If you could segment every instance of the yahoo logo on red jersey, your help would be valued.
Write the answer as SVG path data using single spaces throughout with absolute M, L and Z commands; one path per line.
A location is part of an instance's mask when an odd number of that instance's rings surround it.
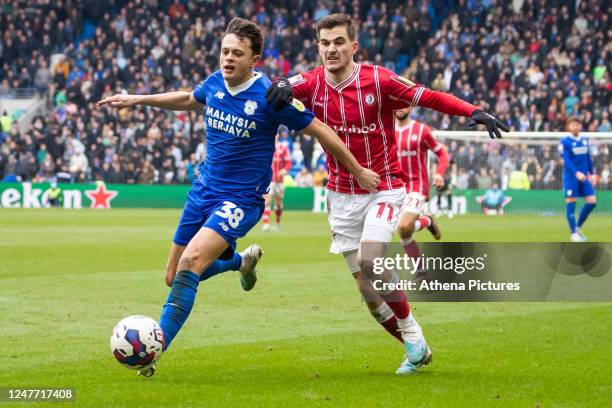
M 337 133 L 350 133 L 363 134 L 367 133 L 374 132 L 377 130 L 377 125 L 373 123 L 372 122 L 369 126 L 365 125 L 367 126 L 358 127 L 353 124 L 352 126 L 347 128 L 348 127 L 334 125 L 333 128 L 336 132 Z

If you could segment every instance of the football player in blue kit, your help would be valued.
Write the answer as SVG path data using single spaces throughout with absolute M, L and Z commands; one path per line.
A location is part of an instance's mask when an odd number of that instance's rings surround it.
M 559 146 L 559 150 L 564 162 L 563 186 L 566 202 L 566 214 L 570 232 L 570 240 L 576 242 L 583 242 L 587 240 L 586 236 L 582 233 L 581 228 L 596 205 L 596 200 L 595 191 L 591 179 L 593 175 L 593 164 L 590 152 L 590 145 L 588 139 L 579 135 L 582 125 L 580 118 L 574 117 L 570 117 L 567 121 L 567 127 L 571 135 L 562 139 Z M 577 222 L 575 216 L 576 202 L 578 197 L 584 197 L 585 203 L 581 210 Z
M 180 111 L 201 109 L 205 104 L 205 119 L 207 130 L 207 155 L 188 195 L 178 227 L 175 233 L 166 268 L 166 283 L 172 287 L 159 319 L 164 338 L 164 349 L 170 345 L 191 312 L 199 282 L 227 270 L 240 270 L 243 289 L 250 290 L 256 282 L 255 267 L 262 254 L 261 249 L 254 244 L 241 253 L 235 253 L 237 239 L 243 237 L 258 222 L 264 210 L 264 196 L 271 181 L 271 167 L 277 129 L 280 124 L 316 137 L 324 148 L 348 169 L 362 188 L 374 192 L 381 179 L 376 173 L 361 166 L 333 130 L 320 121 L 297 100 L 287 93 L 289 105 L 269 107 L 265 94 L 272 81 L 254 68 L 260 60 L 263 42 L 262 31 L 256 24 L 236 17 L 228 25 L 221 43 L 220 69 L 212 74 L 191 92 L 180 91 L 151 95 L 134 95 L 118 94 L 101 100 L 98 105 L 120 108 L 142 105 Z M 139 374 L 150 377 L 155 371 L 155 364 L 140 370 Z

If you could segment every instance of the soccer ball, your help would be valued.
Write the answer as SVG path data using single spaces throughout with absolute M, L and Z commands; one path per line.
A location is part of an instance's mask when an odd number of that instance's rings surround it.
M 158 324 L 154 319 L 144 316 L 135 315 L 127 317 L 120 321 L 114 328 L 110 341 L 111 351 L 118 362 L 130 369 L 138 369 L 148 366 L 157 361 L 163 352 L 164 346 L 163 332 Z

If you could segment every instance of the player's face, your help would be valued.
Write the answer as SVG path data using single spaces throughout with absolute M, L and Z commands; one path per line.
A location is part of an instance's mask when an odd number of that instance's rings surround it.
M 326 69 L 330 72 L 336 72 L 341 71 L 347 67 L 353 59 L 353 55 L 356 53 L 358 45 L 356 41 L 350 41 L 346 26 L 337 26 L 330 29 L 321 29 L 319 33 L 318 50 L 321 58 Z
M 582 126 L 580 122 L 576 121 L 573 121 L 568 124 L 568 130 L 575 136 L 577 136 L 581 130 Z
M 251 46 L 251 40 L 247 38 L 241 39 L 234 34 L 228 34 L 223 39 L 221 46 L 220 65 L 223 78 L 232 86 L 239 85 L 248 80 L 254 66 L 258 63 L 260 56 L 254 55 Z
M 400 109 L 396 111 L 395 112 L 395 116 L 398 120 L 402 121 L 409 117 L 410 112 L 410 108 L 403 108 L 405 109 Z

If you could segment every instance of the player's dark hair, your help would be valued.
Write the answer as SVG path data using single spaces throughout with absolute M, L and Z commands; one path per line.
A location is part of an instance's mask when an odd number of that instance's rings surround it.
M 356 29 L 353 20 L 349 15 L 345 14 L 331 14 L 319 20 L 316 24 L 316 28 L 317 38 L 319 39 L 321 29 L 331 29 L 335 27 L 342 26 L 346 26 L 348 36 L 351 41 L 355 40 Z
M 233 34 L 237 36 L 240 40 L 249 39 L 251 42 L 251 48 L 255 56 L 256 55 L 261 55 L 263 46 L 263 34 L 261 28 L 256 24 L 248 20 L 236 17 L 231 20 L 228 25 L 224 34 L 224 35 Z

